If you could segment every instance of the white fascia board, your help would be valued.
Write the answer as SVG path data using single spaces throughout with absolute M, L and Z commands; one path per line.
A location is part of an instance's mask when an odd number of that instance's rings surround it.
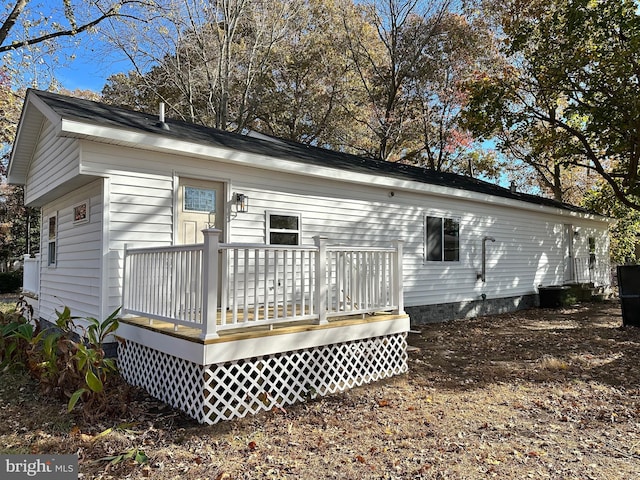
M 29 167 L 34 152 L 37 146 L 37 141 L 41 131 L 44 119 L 48 120 L 57 127 L 56 133 L 60 134 L 61 118 L 44 102 L 34 92 L 30 92 L 27 97 L 24 104 L 16 133 L 14 145 L 11 154 L 8 166 L 7 179 L 10 184 L 25 185 Z M 27 139 L 22 139 L 27 135 Z M 29 145 L 29 142 L 34 142 Z
M 119 128 L 98 126 L 70 119 L 62 119 L 62 134 L 71 137 L 89 138 L 99 141 L 158 151 L 195 157 L 280 172 L 345 182 L 427 194 L 514 208 L 600 222 L 613 223 L 612 219 L 596 215 L 573 211 L 466 190 L 377 175 L 306 164 L 300 162 L 240 151 L 224 147 L 220 147 L 163 137 L 162 135 L 134 132 Z
M 42 100 L 38 97 L 36 93 L 32 93 L 29 98 L 29 102 L 35 106 L 51 123 L 55 125 L 60 123 L 63 119 L 57 113 Z

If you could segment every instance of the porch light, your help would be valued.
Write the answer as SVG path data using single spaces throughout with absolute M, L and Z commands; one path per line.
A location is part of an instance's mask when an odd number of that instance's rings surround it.
M 240 213 L 246 213 L 248 212 L 249 202 L 249 197 L 244 194 L 240 193 L 236 193 L 234 199 L 236 207 L 236 211 Z

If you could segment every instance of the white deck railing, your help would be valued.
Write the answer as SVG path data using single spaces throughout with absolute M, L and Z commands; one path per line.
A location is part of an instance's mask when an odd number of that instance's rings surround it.
M 205 230 L 205 244 L 151 248 L 126 248 L 124 258 L 123 313 L 166 321 L 177 327 L 181 325 L 200 329 L 202 338 L 215 338 L 220 331 L 245 327 L 303 321 L 326 323 L 329 318 L 348 315 L 361 315 L 378 311 L 403 312 L 402 271 L 402 243 L 398 241 L 391 248 L 328 246 L 325 237 L 315 237 L 316 246 L 278 246 L 219 243 L 219 230 Z
M 578 256 L 573 259 L 574 277 L 577 283 L 593 283 L 597 286 L 610 284 L 610 273 L 611 269 L 609 264 L 601 261 L 597 261 L 595 256 Z
M 39 296 L 40 278 L 40 254 L 35 254 L 34 256 L 28 255 L 24 255 L 23 260 L 23 292 Z
M 125 270 L 123 294 L 123 312 L 133 314 L 146 316 L 150 318 L 170 321 L 176 325 L 192 326 L 201 322 L 202 300 L 203 296 L 202 283 L 202 272 L 203 244 L 198 245 L 185 245 L 166 247 L 125 249 Z

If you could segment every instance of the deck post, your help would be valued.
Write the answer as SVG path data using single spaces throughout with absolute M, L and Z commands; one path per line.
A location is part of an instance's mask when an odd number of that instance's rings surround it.
M 217 229 L 204 229 L 202 232 L 204 236 L 204 243 L 202 263 L 203 265 L 203 284 L 202 307 L 202 331 L 201 338 L 206 339 L 217 338 L 217 321 L 219 278 L 219 247 L 221 230 Z
M 315 272 L 316 277 L 315 282 L 315 300 L 318 317 L 316 323 L 320 325 L 326 324 L 328 323 L 327 316 L 327 253 L 326 249 L 327 237 L 325 236 L 318 235 L 313 237 L 315 244 L 318 248 L 316 259 Z
M 394 278 L 393 292 L 394 298 L 394 304 L 397 305 L 397 309 L 393 314 L 400 315 L 405 314 L 404 307 L 403 271 L 403 246 L 404 240 L 398 239 L 393 241 L 393 245 L 395 249 L 393 270 Z
M 23 257 L 23 292 L 28 292 L 39 296 L 40 290 L 40 253 L 34 255 L 26 254 Z
M 125 314 L 129 308 L 130 298 L 130 288 L 131 290 L 129 275 L 129 268 L 128 264 L 129 260 L 128 255 L 128 244 L 125 242 L 123 250 L 123 278 L 122 301 L 122 310 Z

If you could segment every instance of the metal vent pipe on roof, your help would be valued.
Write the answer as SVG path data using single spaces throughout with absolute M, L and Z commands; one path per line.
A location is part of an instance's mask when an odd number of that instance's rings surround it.
M 169 126 L 165 123 L 165 103 L 160 101 L 159 106 L 159 120 L 157 124 L 156 125 L 162 129 L 165 130 L 169 130 Z

